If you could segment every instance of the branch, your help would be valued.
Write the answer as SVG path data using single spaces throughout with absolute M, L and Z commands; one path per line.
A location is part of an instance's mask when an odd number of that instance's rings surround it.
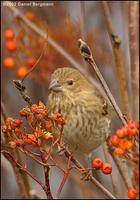
M 22 198 L 30 198 L 30 186 L 26 175 L 22 174 L 19 174 L 19 170 L 18 172 L 17 168 L 15 168 L 12 162 L 11 162 L 16 178 L 17 183 L 18 183 Z M 5 123 L 5 121 L 7 118 L 7 116 L 4 104 L 5 103 L 1 102 L 1 112 L 3 120 L 3 123 Z M 15 159 L 18 160 L 19 163 L 23 162 L 21 160 L 21 159 L 20 155 L 18 151 L 19 150 L 15 150 L 11 152 Z M 5 137 L 5 142 L 7 145 L 9 141 L 7 137 Z M 9 160 L 8 158 L 10 158 L 5 155 L 7 154 L 4 154 L 5 158 Z M 7 149 L 5 146 L 5 144 L 3 144 L 4 148 Z
M 129 105 L 129 100 L 127 86 L 126 74 L 123 62 L 121 49 L 120 47 L 121 41 L 118 35 L 115 33 L 113 25 L 109 8 L 107 1 L 103 1 L 100 3 L 102 3 L 104 14 L 106 22 L 108 33 L 110 37 L 111 42 L 114 55 L 114 56 L 116 67 L 117 76 L 119 81 L 119 85 L 122 103 L 122 109 L 125 114 L 129 116 L 130 116 Z
M 47 198 L 49 199 L 53 199 L 53 198 L 50 187 L 49 177 L 49 173 L 50 167 L 48 166 L 44 166 L 45 181 L 45 185 L 44 188 L 46 192 Z M 42 162 L 45 163 L 47 162 L 43 153 L 41 155 Z
M 97 181 L 95 177 L 92 177 L 94 176 L 90 174 L 89 176 L 89 180 L 97 186 L 105 195 L 111 199 L 115 199 L 117 198 L 113 196 L 111 192 L 109 192 L 98 180 Z M 71 155 L 71 154 L 67 149 L 65 152 L 66 157 L 70 158 L 69 157 L 71 156 L 71 160 L 75 165 L 75 166 L 79 168 L 80 171 L 85 171 L 85 169 L 79 161 L 77 160 L 72 156 Z
M 138 97 L 139 91 L 139 44 L 138 46 L 139 42 L 138 30 L 139 26 L 139 15 L 138 11 L 139 11 L 138 5 L 139 5 L 138 1 L 129 1 L 129 38 L 130 54 L 131 72 L 131 80 L 132 98 L 132 105 L 133 117 L 135 120 L 138 119 L 138 111 L 139 111 L 138 107 L 139 101 Z
M 89 47 L 85 42 L 80 39 L 79 40 L 79 45 L 78 43 L 80 50 L 80 52 L 83 57 L 93 69 L 94 69 L 97 76 L 100 81 L 102 86 L 105 91 L 107 96 L 119 117 L 123 124 L 123 125 L 127 125 L 127 122 L 123 115 L 114 98 L 107 84 L 99 70 L 93 58 L 91 51 Z

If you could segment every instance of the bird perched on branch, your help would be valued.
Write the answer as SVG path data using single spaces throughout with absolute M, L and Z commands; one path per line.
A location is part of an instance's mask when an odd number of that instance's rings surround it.
M 69 148 L 71 149 L 73 153 L 79 151 L 85 154 L 89 154 L 95 149 L 101 145 L 107 138 L 109 134 L 110 120 L 107 114 L 107 104 L 105 100 L 100 93 L 98 89 L 87 80 L 78 70 L 71 68 L 57 68 L 52 75 L 51 80 L 49 87 L 50 93 L 48 97 L 48 102 L 47 104 L 50 114 L 53 114 L 54 112 L 58 112 L 62 114 L 66 124 L 64 126 L 63 134 L 63 138 L 64 143 L 68 144 Z

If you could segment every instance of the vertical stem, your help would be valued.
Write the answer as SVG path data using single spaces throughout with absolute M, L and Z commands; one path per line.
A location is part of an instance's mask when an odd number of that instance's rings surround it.
M 80 12 L 81 16 L 80 14 L 80 19 L 81 23 L 80 21 L 81 27 L 81 37 L 85 40 L 86 39 L 85 36 L 86 38 L 85 29 L 86 31 L 85 26 L 85 1 L 80 1 Z
M 107 1 L 103 1 L 100 3 L 102 3 L 104 14 L 106 22 L 108 33 L 110 37 L 111 42 L 114 56 L 116 67 L 116 71 L 119 83 L 120 92 L 121 96 L 121 100 L 123 113 L 124 113 L 128 116 L 130 116 L 129 105 L 129 100 L 128 96 L 127 83 L 125 70 L 123 61 L 122 56 L 121 47 L 120 49 L 121 42 L 120 38 L 116 35 L 112 21 L 110 12 L 109 7 Z
M 132 114 L 134 119 L 137 120 L 139 115 L 139 111 L 138 106 L 139 100 L 138 96 L 139 92 L 139 38 L 138 33 L 139 23 L 138 25 L 139 19 L 139 12 L 138 14 L 139 8 L 138 9 L 139 2 L 137 1 L 129 1 L 129 38 L 130 54 L 131 72 L 131 80 L 132 98 L 132 109 L 133 113 Z

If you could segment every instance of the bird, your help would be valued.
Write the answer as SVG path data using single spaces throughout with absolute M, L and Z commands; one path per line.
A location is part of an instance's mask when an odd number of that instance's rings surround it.
M 61 113 L 65 122 L 63 131 L 62 140 L 65 144 L 67 144 L 69 149 L 74 153 L 79 152 L 83 154 L 88 155 L 106 141 L 109 135 L 110 131 L 110 119 L 108 116 L 108 106 L 107 102 L 95 85 L 91 84 L 83 74 L 78 70 L 74 68 L 70 67 L 62 67 L 56 69 L 51 76 L 51 80 L 49 86 L 49 93 L 47 101 L 48 112 L 50 115 L 56 112 Z

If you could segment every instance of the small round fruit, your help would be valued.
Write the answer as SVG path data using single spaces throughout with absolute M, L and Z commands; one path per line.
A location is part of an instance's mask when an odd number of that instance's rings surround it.
M 12 40 L 8 40 L 6 43 L 6 49 L 9 51 L 13 52 L 17 50 L 17 46 L 16 42 Z
M 3 61 L 3 63 L 4 67 L 8 69 L 12 69 L 15 68 L 16 64 L 14 59 L 10 57 L 6 57 Z
M 29 59 L 28 57 L 27 64 L 29 67 L 33 67 L 34 63 L 35 65 L 36 60 L 34 58 L 30 57 Z
M 23 66 L 24 67 L 20 67 L 16 72 L 16 75 L 20 78 L 24 78 L 24 77 L 27 73 L 28 72 L 27 68 Z
M 128 198 L 131 199 L 136 199 L 137 197 L 137 193 L 136 189 L 132 188 L 131 187 L 128 191 Z
M 14 31 L 13 30 L 9 28 L 10 29 L 6 29 L 4 34 L 5 38 L 5 39 L 9 40 L 10 38 L 10 40 L 14 39 L 15 35 Z
M 99 158 L 97 158 L 93 160 L 92 163 L 92 167 L 95 169 L 101 169 L 103 165 L 103 163 L 101 159 Z
M 102 167 L 102 172 L 107 175 L 107 174 L 111 174 L 112 172 L 112 168 L 111 164 L 107 163 L 104 163 Z
M 114 154 L 119 155 L 117 156 L 121 156 L 125 154 L 125 150 L 119 147 L 114 150 Z
M 123 129 L 120 129 L 116 131 L 116 135 L 120 138 L 124 138 L 125 136 L 125 131 L 124 133 Z
M 117 135 L 113 135 L 112 137 L 111 135 L 110 141 L 113 146 L 118 146 L 120 141 L 119 137 Z
M 127 128 L 127 132 L 129 136 L 133 136 L 137 135 L 138 131 L 138 130 L 135 124 L 133 123 L 131 124 L 129 124 Z

